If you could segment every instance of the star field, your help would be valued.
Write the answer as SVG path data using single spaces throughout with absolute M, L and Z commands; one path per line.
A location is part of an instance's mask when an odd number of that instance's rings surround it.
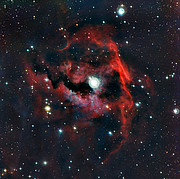
M 161 0 L 115 1 L 105 0 L 99 1 L 77 0 L 73 1 L 55 0 L 50 1 L 36 0 L 2 0 L 0 4 L 0 119 L 0 178 L 17 179 L 22 178 L 45 179 L 76 178 L 81 179 L 108 178 L 134 179 L 149 178 L 178 179 L 179 165 L 179 113 L 180 109 L 179 98 L 179 84 L 178 31 L 179 31 L 177 14 L 179 9 L 178 1 L 165 1 Z

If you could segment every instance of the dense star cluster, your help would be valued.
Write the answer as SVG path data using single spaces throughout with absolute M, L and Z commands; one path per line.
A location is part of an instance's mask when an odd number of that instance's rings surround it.
M 178 100 L 179 93 L 178 78 L 177 33 L 178 29 L 176 16 L 178 8 L 178 1 L 122 1 L 113 1 L 105 0 L 99 1 L 81 0 L 75 1 L 53 0 L 31 0 L 27 1 L 0 1 L 0 70 L 1 78 L 0 83 L 1 97 L 0 102 L 1 106 L 0 129 L 0 178 L 11 178 L 15 179 L 24 178 L 43 179 L 76 178 L 80 179 L 103 178 L 139 179 L 144 178 L 169 178 L 174 179 L 178 177 L 179 166 L 178 135 L 178 122 L 180 107 Z

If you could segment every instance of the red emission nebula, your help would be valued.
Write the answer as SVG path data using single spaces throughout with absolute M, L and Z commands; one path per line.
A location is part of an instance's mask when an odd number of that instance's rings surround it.
M 135 104 L 139 98 L 132 95 L 131 84 L 137 85 L 137 78 L 141 80 L 147 91 L 151 89 L 151 95 L 153 94 L 151 81 L 147 75 L 137 77 L 137 73 L 130 67 L 126 63 L 121 57 L 119 53 L 120 44 L 116 43 L 113 39 L 113 34 L 109 27 L 95 26 L 88 26 L 83 28 L 71 35 L 66 33 L 66 47 L 58 49 L 49 48 L 46 53 L 42 53 L 38 52 L 32 64 L 26 63 L 25 68 L 27 75 L 27 80 L 31 89 L 34 102 L 33 106 L 36 119 L 49 124 L 54 123 L 58 123 L 59 128 L 65 138 L 73 144 L 71 145 L 76 145 L 77 141 L 86 136 L 86 139 L 81 147 L 88 146 L 90 142 L 95 148 L 97 143 L 93 139 L 97 133 L 98 128 L 102 128 L 102 132 L 107 135 L 106 142 L 110 146 L 105 157 L 104 155 L 104 163 L 108 162 L 112 155 L 118 152 L 130 136 L 133 125 L 132 121 L 138 115 L 138 110 Z

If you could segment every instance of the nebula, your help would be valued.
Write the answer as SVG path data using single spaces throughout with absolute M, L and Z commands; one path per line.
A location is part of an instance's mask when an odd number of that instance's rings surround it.
M 104 144 L 100 148 L 93 138 L 97 138 L 97 131 L 108 136 L 104 138 L 104 143 L 109 145 L 107 153 L 104 157 L 104 163 L 108 162 L 109 158 L 118 151 L 128 139 L 134 125 L 132 121 L 137 117 L 138 111 L 135 103 L 139 97 L 133 95 L 131 89 L 137 77 L 135 71 L 132 67 L 127 65 L 125 59 L 123 59 L 119 53 L 119 47 L 122 45 L 113 41 L 113 32 L 112 27 L 98 26 L 90 26 L 90 25 L 80 29 L 76 32 L 72 34 L 69 33 L 66 37 L 66 42 L 63 48 L 56 49 L 52 48 L 48 48 L 46 52 L 37 52 L 31 64 L 26 63 L 25 70 L 27 73 L 27 81 L 34 91 L 33 95 L 34 103 L 33 105 L 35 114 L 37 120 L 41 120 L 50 124 L 56 121 L 63 132 L 64 136 L 75 146 L 77 141 L 86 135 L 86 139 L 83 146 L 87 146 L 90 142 L 97 148 L 97 152 L 103 149 Z M 146 75 L 140 79 L 145 83 L 147 89 L 152 89 L 152 82 Z M 95 79 L 90 86 L 89 79 Z

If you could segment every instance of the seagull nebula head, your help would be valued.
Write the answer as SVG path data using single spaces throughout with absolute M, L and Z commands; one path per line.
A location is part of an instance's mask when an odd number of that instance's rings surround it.
M 87 146 L 92 142 L 97 154 L 104 148 L 105 143 L 108 144 L 109 148 L 104 156 L 104 161 L 107 162 L 111 155 L 119 151 L 129 138 L 133 131 L 138 114 L 140 110 L 138 108 L 141 104 L 141 91 L 140 84 L 145 86 L 146 90 L 150 90 L 151 86 L 151 82 L 147 75 L 143 76 L 137 74 L 135 70 L 126 63 L 126 59 L 122 59 L 118 49 L 122 46 L 113 40 L 113 28 L 104 26 L 89 26 L 80 29 L 75 33 L 67 35 L 63 48 L 49 48 L 45 50 L 37 52 L 34 57 L 31 64 L 25 67 L 28 72 L 27 77 L 30 85 L 38 91 L 33 96 L 34 102 L 33 106 L 37 120 L 50 124 L 55 123 L 57 128 L 61 128 L 61 134 L 75 145 L 77 141 L 83 138 L 83 147 Z M 136 94 L 132 91 L 137 85 L 138 91 Z M 92 140 L 92 138 L 96 138 L 104 142 L 95 142 L 98 140 Z M 142 82 L 136 85 L 138 78 Z M 104 136 L 102 140 L 102 135 Z

